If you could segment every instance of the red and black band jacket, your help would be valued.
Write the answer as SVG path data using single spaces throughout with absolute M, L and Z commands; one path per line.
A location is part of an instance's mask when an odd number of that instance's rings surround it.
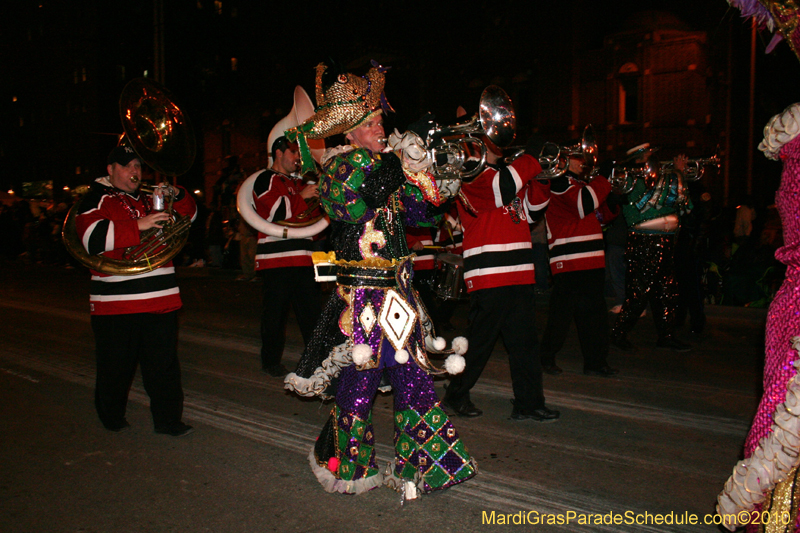
M 532 249 L 528 215 L 546 209 L 548 202 L 549 187 L 533 178 L 542 171 L 537 159 L 529 155 L 524 155 L 505 167 L 487 167 L 473 182 L 463 184 L 458 204 L 458 212 L 463 228 L 464 279 L 469 292 L 482 289 L 535 283 Z
M 414 260 L 414 271 L 428 271 L 434 269 L 434 262 L 435 252 L 432 248 L 434 243 L 431 228 L 423 227 L 416 227 L 406 226 L 406 235 L 407 245 L 410 251 L 415 254 Z M 412 248 L 417 244 L 429 247 L 416 250 Z
M 266 168 L 261 171 L 255 181 L 253 188 L 253 199 L 257 213 L 268 222 L 298 222 L 298 216 L 306 211 L 309 206 L 300 194 L 305 185 L 302 179 L 289 176 Z M 314 242 L 312 237 L 298 239 L 275 237 L 259 232 L 255 262 L 256 270 L 286 267 L 312 267 L 311 255 L 314 250 Z M 309 215 L 314 217 L 322 213 L 318 207 Z
M 128 194 L 112 186 L 107 176 L 96 180 L 80 205 L 76 221 L 77 232 L 85 249 L 90 255 L 103 254 L 112 259 L 121 259 L 125 248 L 139 244 L 141 240 L 137 220 L 150 213 L 152 206 L 149 195 L 141 193 Z M 93 315 L 109 315 L 143 313 L 165 313 L 179 309 L 182 305 L 172 260 L 162 266 L 149 272 L 133 275 L 109 275 L 92 270 L 90 289 L 90 310 Z M 173 209 L 178 213 L 194 221 L 197 215 L 197 207 L 193 198 L 182 187 L 178 187 L 178 195 L 173 204 Z
M 550 203 L 545 215 L 547 225 L 551 272 L 555 275 L 566 272 L 605 268 L 603 231 L 596 211 L 606 209 L 606 199 L 611 191 L 611 186 L 605 177 L 597 176 L 587 183 L 568 175 L 551 181 Z

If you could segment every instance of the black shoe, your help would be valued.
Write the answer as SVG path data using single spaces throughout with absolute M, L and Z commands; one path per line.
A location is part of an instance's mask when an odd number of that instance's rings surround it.
M 563 373 L 563 371 L 560 367 L 555 364 L 550 364 L 552 365 L 543 365 L 542 369 L 544 373 L 551 375 L 559 375 Z
M 530 409 L 518 407 L 516 401 L 512 400 L 513 407 L 511 417 L 514 420 L 526 420 L 528 419 L 541 422 L 552 422 L 558 420 L 560 417 L 560 412 L 556 410 L 552 410 L 544 406 L 538 409 Z
M 172 424 L 168 426 L 155 428 L 155 433 L 160 434 L 171 435 L 169 436 L 179 437 L 187 435 L 194 431 L 193 427 L 182 422 L 177 422 L 179 423 Z
M 120 432 L 128 430 L 131 426 L 124 418 L 121 422 L 113 424 L 104 424 L 104 427 L 108 430 L 114 432 Z
M 445 398 L 445 399 L 441 401 L 441 406 L 451 414 L 454 414 L 461 417 L 466 417 L 473 418 L 481 416 L 484 412 L 478 408 L 469 400 L 464 401 L 459 404 L 455 404 L 451 401 Z
M 611 345 L 623 351 L 628 352 L 632 351 L 634 348 L 630 341 L 623 337 L 619 337 L 621 338 L 612 339 L 610 342 Z
M 584 368 L 584 375 L 591 375 L 605 377 L 610 377 L 615 375 L 619 373 L 619 370 L 606 365 L 598 368 Z
M 656 346 L 659 348 L 671 349 L 672 351 L 679 352 L 687 352 L 691 350 L 691 345 L 679 341 L 673 337 L 666 337 L 667 338 L 659 339 Z
M 263 367 L 261 371 L 272 377 L 277 378 L 284 378 L 289 372 L 284 365 L 279 363 L 268 367 Z

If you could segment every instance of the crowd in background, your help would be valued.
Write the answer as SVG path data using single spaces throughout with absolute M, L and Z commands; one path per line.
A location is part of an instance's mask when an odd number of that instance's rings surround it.
M 785 267 L 774 258 L 775 251 L 782 243 L 780 219 L 773 205 L 756 205 L 752 198 L 743 197 L 737 206 L 724 207 L 701 190 L 692 190 L 693 211 L 682 217 L 676 265 L 680 268 L 689 264 L 690 270 L 696 267 L 705 304 L 766 307 L 783 280 Z M 191 231 L 187 245 L 175 261 L 177 266 L 216 268 L 241 271 L 237 279 L 257 281 L 252 262 L 256 233 L 241 220 L 236 209 L 236 192 L 245 176 L 235 159 L 231 159 L 214 186 L 214 193 L 208 205 L 198 200 L 200 211 Z M 45 264 L 74 268 L 80 266 L 67 252 L 61 240 L 61 229 L 71 204 L 65 201 L 15 199 L 0 205 L 0 256 L 3 260 Z M 548 287 L 544 222 L 532 227 L 532 239 L 537 255 L 537 292 L 545 292 Z M 607 256 L 611 262 L 624 251 L 624 217 L 620 217 L 604 229 Z M 615 277 L 614 267 L 610 263 L 607 269 L 607 295 L 618 305 L 624 298 L 624 293 L 613 289 L 621 284 Z M 699 189 L 699 184 L 692 184 L 693 189 Z

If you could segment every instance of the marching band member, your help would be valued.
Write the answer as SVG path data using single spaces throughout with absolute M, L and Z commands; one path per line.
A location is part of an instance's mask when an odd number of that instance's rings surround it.
M 150 398 L 150 408 L 156 433 L 178 436 L 187 435 L 193 428 L 181 421 L 184 397 L 181 382 L 181 373 L 177 353 L 178 310 L 182 305 L 172 261 L 152 271 L 133 275 L 110 275 L 92 270 L 90 293 L 91 321 L 95 339 L 97 370 L 95 392 L 95 406 L 100 419 L 106 429 L 117 432 L 130 428 L 125 416 L 129 391 L 139 364 L 141 364 L 143 385 Z M 129 144 L 123 142 L 112 150 L 108 157 L 107 176 L 96 180 L 80 205 L 76 221 L 78 236 L 89 254 L 101 254 L 112 259 L 120 259 L 125 248 L 140 244 L 142 231 L 152 228 L 161 228 L 171 215 L 163 211 L 155 210 L 151 198 L 140 192 L 142 162 Z M 197 213 L 195 202 L 185 189 L 178 187 L 172 209 L 194 221 Z
M 643 176 L 637 179 L 633 189 L 628 195 L 628 203 L 622 207 L 628 227 L 628 236 L 625 257 L 627 264 L 625 288 L 626 299 L 612 329 L 611 343 L 624 351 L 631 351 L 633 346 L 627 338 L 649 301 L 658 333 L 657 347 L 680 352 L 690 351 L 691 346 L 676 339 L 674 333 L 677 302 L 677 286 L 674 273 L 674 240 L 679 227 L 679 216 L 683 210 L 691 210 L 691 203 L 687 199 L 683 179 L 687 158 L 683 154 L 674 158 L 674 172 L 664 173 L 656 177 L 654 183 L 647 183 Z M 628 150 L 629 159 L 641 163 L 646 162 L 652 152 L 648 143 Z
M 414 275 L 412 256 L 407 247 L 405 226 L 433 227 L 439 221 L 428 209 L 443 202 L 428 170 L 431 162 L 419 136 L 412 132 L 390 136 L 391 152 L 387 153 L 381 108 L 390 109 L 383 93 L 385 68 L 375 65 L 364 77 L 318 65 L 316 83 L 317 106 L 315 115 L 286 135 L 299 141 L 302 160 L 307 161 L 306 138 L 324 138 L 344 132 L 348 144 L 329 149 L 323 157 L 323 173 L 319 183 L 320 200 L 331 221 L 329 242 L 336 255 L 328 260 L 335 268 L 337 288 L 324 309 L 312 342 L 306 347 L 297 370 L 286 377 L 286 387 L 304 396 L 336 397 L 334 407 L 309 457 L 313 472 L 327 491 L 358 494 L 384 483 L 402 492 L 407 499 L 465 481 L 477 473 L 477 467 L 438 401 L 430 373 L 435 371 L 426 356 L 426 319 L 411 283 Z M 395 396 L 395 464 L 383 474 L 376 463 L 371 409 L 383 373 L 387 374 Z M 453 353 L 444 363 L 450 373 L 463 370 L 463 358 Z M 455 351 L 464 352 L 466 341 L 462 338 Z M 438 339 L 432 343 L 442 350 L 444 339 Z
M 550 202 L 545 214 L 547 226 L 553 287 L 550 298 L 548 318 L 541 345 L 543 371 L 552 375 L 562 374 L 562 369 L 555 364 L 555 356 L 564 344 L 570 322 L 574 319 L 584 361 L 583 372 L 588 375 L 611 376 L 619 372 L 607 364 L 609 335 L 604 291 L 605 285 L 605 263 L 603 234 L 599 217 L 604 215 L 604 223 L 610 222 L 613 217 L 605 201 L 612 188 L 605 177 L 596 176 L 588 184 L 585 179 L 588 172 L 582 154 L 569 154 L 569 167 L 565 175 L 550 181 Z
M 466 369 L 462 374 L 451 379 L 442 404 L 459 416 L 473 417 L 482 416 L 482 410 L 475 406 L 470 397 L 470 391 L 478 380 L 490 357 L 498 337 L 502 335 L 508 351 L 514 397 L 511 417 L 516 420 L 531 419 L 538 421 L 551 421 L 559 418 L 560 412 L 546 408 L 542 384 L 542 371 L 535 328 L 534 271 L 527 211 L 540 211 L 547 206 L 547 186 L 533 179 L 542 169 L 534 155 L 539 153 L 533 146 L 507 167 L 498 166 L 502 153 L 486 138 L 488 164 L 486 169 L 470 183 L 464 183 L 459 197 L 458 210 L 464 233 L 464 277 L 470 297 L 468 337 L 471 343 L 466 354 Z
M 263 278 L 263 301 L 261 319 L 261 370 L 273 377 L 284 378 L 288 372 L 281 360 L 285 344 L 285 332 L 290 303 L 293 309 L 305 343 L 310 341 L 317 320 L 321 312 L 319 287 L 315 281 L 311 257 L 314 247 L 313 238 L 279 238 L 259 232 L 255 260 L 256 270 Z M 319 214 L 319 207 L 310 213 L 306 213 L 312 200 L 319 196 L 316 184 L 304 184 L 303 179 L 291 176 L 299 169 L 300 156 L 297 145 L 280 136 L 272 144 L 272 168 L 260 172 L 253 185 L 253 198 L 257 213 L 268 222 L 296 222 L 301 214 L 311 217 Z

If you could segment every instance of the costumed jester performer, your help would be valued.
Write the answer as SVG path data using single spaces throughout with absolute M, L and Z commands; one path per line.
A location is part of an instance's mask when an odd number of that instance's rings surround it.
M 785 279 L 769 308 L 765 336 L 765 361 L 763 383 L 764 392 L 745 444 L 745 459 L 737 464 L 718 498 L 717 512 L 724 518 L 724 524 L 731 531 L 744 524 L 751 533 L 771 524 L 759 519 L 761 526 L 754 523 L 762 511 L 770 512 L 772 527 L 781 526 L 775 531 L 800 531 L 800 478 L 798 471 L 800 444 L 800 378 L 796 371 L 800 365 L 800 336 L 800 316 L 796 313 L 800 300 L 800 222 L 797 216 L 800 210 L 800 103 L 796 103 L 771 119 L 765 129 L 765 137 L 758 147 L 768 158 L 783 161 L 783 171 L 775 202 L 782 222 L 784 245 L 775 254 L 776 259 L 787 265 Z
M 390 108 L 383 93 L 386 69 L 373 62 L 373 67 L 362 77 L 321 64 L 316 67 L 316 113 L 301 125 L 286 132 L 287 138 L 298 142 L 304 167 L 313 165 L 307 141 L 344 133 L 349 144 L 328 149 L 321 160 L 323 170 L 319 185 L 319 198 L 331 221 L 329 241 L 334 251 L 323 260 L 314 257 L 319 280 L 326 267 L 337 285 L 318 322 L 312 342 L 306 347 L 296 371 L 285 378 L 286 388 L 304 396 L 336 397 L 334 406 L 309 458 L 314 473 L 327 492 L 358 494 L 384 483 L 403 493 L 405 499 L 462 482 L 476 474 L 477 467 L 440 404 L 434 388 L 432 374 L 443 373 L 428 362 L 426 348 L 442 352 L 445 347 L 444 339 L 436 337 L 430 320 L 413 286 L 413 256 L 407 248 L 405 226 L 435 227 L 443 200 L 428 169 L 431 163 L 420 137 L 412 131 L 391 134 L 387 151 L 381 112 Z M 383 473 L 376 464 L 371 409 L 384 372 L 388 377 L 395 395 L 395 461 Z M 466 339 L 456 338 L 445 364 L 448 373 L 463 371 Z

